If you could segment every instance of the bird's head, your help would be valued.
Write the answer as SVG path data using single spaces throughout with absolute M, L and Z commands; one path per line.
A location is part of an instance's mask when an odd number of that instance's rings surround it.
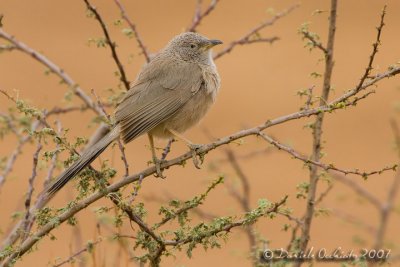
M 174 37 L 169 43 L 165 49 L 168 50 L 183 59 L 183 60 L 190 61 L 206 63 L 207 61 L 211 59 L 211 48 L 219 44 L 222 44 L 222 41 L 214 39 L 209 39 L 197 33 L 190 32 L 186 32 L 181 34 Z

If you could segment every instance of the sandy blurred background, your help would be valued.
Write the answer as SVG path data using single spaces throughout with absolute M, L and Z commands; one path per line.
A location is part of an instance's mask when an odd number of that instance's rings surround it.
M 200 126 L 188 132 L 186 137 L 199 143 L 206 143 L 209 139 L 204 133 L 205 128 L 218 138 L 282 115 L 297 111 L 304 101 L 296 95 L 296 91 L 315 85 L 320 86 L 322 80 L 311 78 L 310 72 L 323 72 L 323 63 L 317 61 L 322 57 L 318 51 L 309 52 L 297 32 L 302 23 L 311 21 L 310 30 L 318 32 L 325 43 L 327 24 L 327 13 L 312 16 L 315 9 L 328 10 L 330 1 L 305 1 L 301 2 L 301 7 L 262 32 L 264 37 L 278 36 L 282 39 L 272 45 L 261 44 L 239 47 L 216 62 L 222 79 L 222 87 L 216 104 Z M 35 49 L 42 52 L 68 72 L 89 94 L 92 88 L 102 97 L 110 96 L 106 89 L 116 87 L 118 80 L 113 73 L 116 69 L 108 48 L 97 48 L 86 43 L 88 39 L 102 36 L 98 23 L 86 17 L 86 9 L 83 1 L 19 0 L 0 0 L 0 13 L 4 13 L 4 29 Z M 327 115 L 324 134 L 326 156 L 324 160 L 346 169 L 357 168 L 368 170 L 379 169 L 397 161 L 389 119 L 398 117 L 395 108 L 398 104 L 400 81 L 398 77 L 380 82 L 376 93 L 353 108 Z M 336 96 L 357 84 L 366 65 L 384 2 L 388 4 L 386 24 L 375 66 L 380 71 L 400 60 L 399 49 L 400 1 L 353 0 L 339 2 L 337 33 L 333 82 Z M 276 151 L 241 162 L 251 181 L 251 203 L 254 208 L 261 197 L 274 201 L 289 193 L 288 205 L 298 217 L 304 213 L 305 201 L 295 199 L 296 185 L 308 179 L 308 173 L 301 162 L 292 159 L 285 153 Z M 62 100 L 67 88 L 59 84 L 57 76 L 44 76 L 44 67 L 18 51 L 0 54 L 0 88 L 10 91 L 18 90 L 21 98 L 29 99 L 31 104 L 41 108 L 64 105 Z M 135 1 L 123 2 L 149 50 L 154 52 L 190 24 L 196 1 L 182 0 L 161 0 Z M 298 2 L 290 0 L 224 0 L 198 29 L 208 37 L 222 39 L 227 45 L 270 16 L 267 10 L 272 7 L 278 12 Z M 138 198 L 142 202 L 145 196 L 175 196 L 184 200 L 204 191 L 209 183 L 221 173 L 226 174 L 226 183 L 237 184 L 237 179 L 229 165 L 221 165 L 217 172 L 211 170 L 209 164 L 225 156 L 220 151 L 214 151 L 207 155 L 203 169 L 197 171 L 189 161 L 185 168 L 177 167 L 164 171 L 168 178 L 164 180 L 152 178 L 146 180 Z M 77 216 L 83 243 L 76 242 L 73 227 L 65 224 L 52 233 L 58 238 L 53 242 L 48 238 L 40 241 L 34 252 L 24 256 L 17 266 L 50 266 L 58 257 L 64 258 L 83 247 L 87 239 L 97 239 L 95 208 L 104 205 L 111 206 L 107 200 L 95 203 Z M 347 250 L 372 246 L 374 237 L 362 228 L 345 222 L 336 215 L 316 217 L 311 235 L 310 247 L 332 249 L 339 246 Z M 182 253 L 165 260 L 163 266 L 251 266 L 247 258 L 248 242 L 243 232 L 237 228 L 222 249 L 209 250 L 195 249 L 191 261 Z M 19 158 L 12 175 L 0 192 L 0 230 L 6 232 L 11 222 L 11 214 L 17 209 L 23 209 L 23 200 L 31 170 L 33 146 L 28 146 Z M 119 18 L 119 13 L 113 1 L 92 1 L 107 22 L 112 37 L 118 44 L 118 50 L 130 80 L 134 78 L 144 61 L 134 39 L 129 39 L 121 33 L 122 28 L 113 25 L 113 21 Z M 340 210 L 376 227 L 379 223 L 376 209 L 338 182 L 323 203 L 323 207 Z M 311 147 L 311 131 L 302 127 L 311 119 L 304 119 L 269 129 L 268 133 L 309 155 Z M 94 256 L 86 255 L 90 267 L 94 261 L 100 266 L 130 266 L 126 252 L 120 252 L 116 241 L 106 241 L 96 247 Z M 225 215 L 240 213 L 240 208 L 222 185 L 216 190 L 211 193 L 203 208 L 211 213 Z M 270 243 L 271 247 L 278 248 L 288 243 L 291 234 L 282 231 L 282 225 L 288 221 L 280 217 L 274 220 L 261 219 L 256 228 Z M 63 127 L 70 129 L 69 137 L 90 136 L 95 128 L 86 127 L 94 114 L 89 111 L 83 114 L 75 113 L 62 117 Z M 132 173 L 143 169 L 150 158 L 146 137 L 142 137 L 127 146 L 126 150 Z M 386 197 L 395 173 L 387 172 L 364 181 L 359 177 L 352 178 L 383 201 Z M 399 197 L 396 203 L 397 214 L 392 217 L 387 230 L 385 247 L 393 248 L 393 253 L 399 253 Z M 246 138 L 242 146 L 230 145 L 240 156 L 267 145 L 256 138 Z M 71 197 L 72 186 L 60 193 L 52 204 L 60 208 Z M 9 138 L 0 143 L 0 156 L 4 156 L 14 149 L 16 140 Z M 114 160 L 116 166 L 123 172 L 117 150 L 109 149 L 101 158 Z M 149 222 L 156 221 L 159 204 L 148 201 Z M 186 148 L 181 143 L 175 143 L 170 157 L 182 153 Z M 4 111 L 12 104 L 0 95 L 0 110 Z M 132 230 L 127 222 L 122 232 L 129 234 Z M 39 172 L 39 179 L 45 175 L 46 169 Z M 102 228 L 103 237 L 111 233 Z M 320 188 L 325 188 L 326 184 L 320 183 Z

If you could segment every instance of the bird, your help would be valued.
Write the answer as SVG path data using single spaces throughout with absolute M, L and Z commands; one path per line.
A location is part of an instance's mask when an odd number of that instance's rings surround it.
M 184 132 L 198 123 L 204 116 L 215 101 L 220 87 L 221 80 L 212 57 L 211 48 L 222 43 L 220 40 L 208 38 L 195 32 L 184 32 L 172 38 L 162 50 L 144 65 L 129 89 L 118 103 L 114 115 L 115 121 L 112 128 L 107 135 L 86 149 L 78 160 L 60 174 L 45 190 L 47 199 L 51 198 L 64 186 L 81 171 L 92 163 L 113 141 L 120 139 L 126 144 L 144 134 L 148 135 L 152 156 L 156 169 L 156 176 L 164 178 L 161 168 L 162 160 L 158 159 L 154 145 L 154 137 L 163 139 L 172 138 L 184 141 L 192 152 L 195 165 L 197 167 L 195 150 L 200 147 L 183 136 Z

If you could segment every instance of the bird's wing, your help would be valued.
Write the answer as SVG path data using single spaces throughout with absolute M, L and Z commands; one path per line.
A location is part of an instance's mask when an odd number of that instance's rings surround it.
M 183 62 L 179 64 L 169 61 L 153 59 L 142 71 L 137 80 L 119 104 L 116 110 L 115 116 L 117 122 L 120 126 L 122 139 L 126 143 L 144 133 L 149 131 L 173 115 L 199 90 L 203 81 L 202 72 L 200 68 L 197 64 Z

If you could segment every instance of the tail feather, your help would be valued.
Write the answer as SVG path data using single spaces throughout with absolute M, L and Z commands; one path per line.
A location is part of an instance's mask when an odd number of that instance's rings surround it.
M 80 158 L 75 162 L 67 169 L 50 185 L 46 191 L 47 195 L 49 199 L 63 187 L 70 180 L 74 177 L 81 171 L 90 164 L 119 136 L 119 128 L 118 126 L 113 129 L 105 136 L 92 146 L 84 151 Z

